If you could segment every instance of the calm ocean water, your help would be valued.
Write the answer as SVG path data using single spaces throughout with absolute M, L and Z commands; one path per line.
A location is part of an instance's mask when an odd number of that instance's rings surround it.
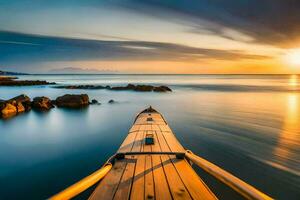
M 99 90 L 72 90 L 56 89 L 51 86 L 7 87 L 0 87 L 0 99 L 7 99 L 20 94 L 26 94 L 31 97 L 40 96 L 47 96 L 53 98 L 66 93 L 86 93 L 91 97 L 100 101 L 102 105 L 80 110 L 53 109 L 45 114 L 32 111 L 7 120 L 0 120 L 0 199 L 45 199 L 84 177 L 100 167 L 108 157 L 116 151 L 126 135 L 133 122 L 135 115 L 140 111 L 150 105 L 159 110 L 166 118 L 177 137 L 186 148 L 211 161 L 277 199 L 300 199 L 300 76 L 292 75 L 151 75 L 39 75 L 37 76 L 20 76 L 19 79 L 42 79 L 56 82 L 60 84 L 82 84 L 123 85 L 129 83 L 145 83 L 169 85 L 175 92 L 165 94 Z M 198 169 L 199 173 L 220 199 L 238 199 L 237 195 Z M 110 99 L 116 100 L 117 104 L 107 104 Z

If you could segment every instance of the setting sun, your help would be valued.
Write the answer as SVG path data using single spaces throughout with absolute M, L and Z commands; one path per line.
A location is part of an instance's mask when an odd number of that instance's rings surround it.
M 300 66 L 300 49 L 294 49 L 292 50 L 291 50 L 287 53 L 286 58 L 287 62 L 291 65 L 296 66 Z

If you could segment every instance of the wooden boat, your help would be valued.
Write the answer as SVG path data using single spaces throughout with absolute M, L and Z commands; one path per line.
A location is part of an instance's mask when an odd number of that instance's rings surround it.
M 133 125 L 124 141 L 115 155 L 112 156 L 103 167 L 94 173 L 49 199 L 53 200 L 60 199 L 71 199 L 95 184 L 98 184 L 90 196 L 89 200 L 104 199 L 185 199 L 218 199 L 200 177 L 196 173 L 191 166 L 191 162 L 200 167 L 239 193 L 247 199 L 273 199 L 217 166 L 185 149 L 178 141 L 162 115 L 150 107 L 137 115 Z

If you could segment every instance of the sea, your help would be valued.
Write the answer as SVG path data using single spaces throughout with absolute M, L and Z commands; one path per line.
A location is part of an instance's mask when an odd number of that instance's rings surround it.
M 46 96 L 52 99 L 65 94 L 88 94 L 90 98 L 98 100 L 102 105 L 91 105 L 87 108 L 74 110 L 55 108 L 47 112 L 30 111 L 8 119 L 0 119 L 0 199 L 46 199 L 100 168 L 107 159 L 115 153 L 126 136 L 136 115 L 150 105 L 162 113 L 178 139 L 184 147 L 224 169 L 274 198 L 287 200 L 300 199 L 300 75 L 121 75 L 21 75 L 17 78 L 24 80 L 44 80 L 55 82 L 59 85 L 100 85 L 123 86 L 129 83 L 138 84 L 167 85 L 174 91 L 165 93 L 103 90 L 71 90 L 55 88 L 51 85 L 42 86 L 0 87 L 0 99 L 9 99 L 21 94 L 25 94 L 32 98 L 39 96 Z M 219 199 L 242 199 L 239 195 L 193 164 L 196 171 Z M 112 99 L 116 102 L 112 104 L 107 103 Z M 83 195 L 82 199 L 87 197 Z

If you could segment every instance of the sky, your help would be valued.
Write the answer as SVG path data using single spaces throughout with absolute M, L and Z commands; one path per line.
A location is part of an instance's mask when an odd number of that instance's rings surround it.
M 300 73 L 300 1 L 296 0 L 166 0 L 74 0 L 70 1 L 64 0 L 0 0 L 0 70 L 5 70 L 35 73 L 63 73 L 68 72 L 81 73 L 142 73 L 227 74 L 257 73 L 262 74 Z

